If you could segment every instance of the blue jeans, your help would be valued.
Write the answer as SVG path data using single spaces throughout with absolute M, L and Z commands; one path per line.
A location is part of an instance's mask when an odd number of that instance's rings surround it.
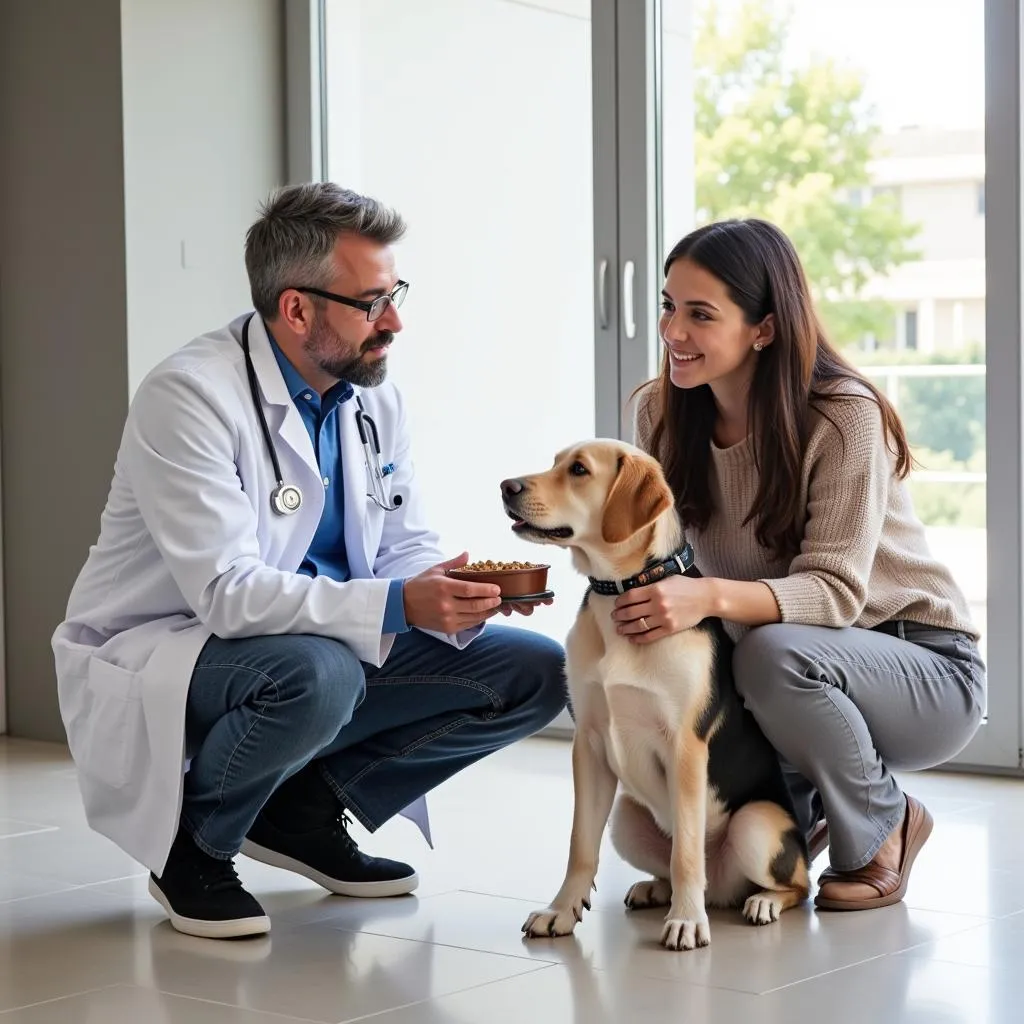
M 263 805 L 281 783 L 313 760 L 346 809 L 371 831 L 466 766 L 548 725 L 565 706 L 564 653 L 560 644 L 526 629 L 490 625 L 462 651 L 416 630 L 399 635 L 383 667 L 362 664 L 347 646 L 330 638 L 308 635 L 280 635 L 228 640 L 213 637 L 205 644 L 192 675 L 186 711 L 186 754 L 192 760 L 185 779 L 181 824 L 207 854 L 226 859 L 234 856 Z

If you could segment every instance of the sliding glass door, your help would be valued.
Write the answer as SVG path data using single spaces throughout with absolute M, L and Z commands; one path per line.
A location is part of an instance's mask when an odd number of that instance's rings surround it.
M 895 402 L 919 462 L 909 485 L 933 552 L 947 564 L 970 604 L 989 665 L 990 697 L 986 722 L 956 763 L 1017 770 L 1021 741 L 1020 120 L 1020 29 L 1017 3 L 944 0 L 940 19 L 914 0 L 653 0 L 660 61 L 648 63 L 656 94 L 655 138 L 661 162 L 658 196 L 662 252 L 691 227 L 727 217 L 761 216 L 785 229 L 802 255 L 829 337 Z
M 658 366 L 657 312 L 662 260 L 676 240 L 699 223 L 730 216 L 760 215 L 781 224 L 801 252 L 831 337 L 898 405 L 918 458 L 910 487 L 934 552 L 950 566 L 982 630 L 991 683 L 987 721 L 956 763 L 1018 770 L 1022 743 L 1020 99 L 1020 3 L 1001 0 L 945 0 L 938 20 L 915 0 L 314 0 L 287 0 L 311 5 L 319 30 L 320 117 L 308 135 L 320 144 L 322 174 L 398 206 L 411 226 L 398 258 L 412 286 L 392 364 L 409 403 L 419 480 L 448 550 L 482 558 L 551 560 L 556 603 L 522 624 L 564 639 L 584 588 L 561 551 L 531 548 L 510 535 L 497 492 L 501 478 L 547 465 L 558 448 L 584 436 L 632 436 L 630 395 Z

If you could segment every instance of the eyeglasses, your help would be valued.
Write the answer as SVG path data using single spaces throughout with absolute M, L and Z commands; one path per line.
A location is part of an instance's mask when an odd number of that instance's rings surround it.
M 327 291 L 312 287 L 300 286 L 290 286 L 295 290 L 305 293 L 316 295 L 329 300 L 364 311 L 368 321 L 373 322 L 383 316 L 389 303 L 393 304 L 396 309 L 402 305 L 409 287 L 408 282 L 399 280 L 390 294 L 381 295 L 371 301 L 360 300 L 346 297 Z

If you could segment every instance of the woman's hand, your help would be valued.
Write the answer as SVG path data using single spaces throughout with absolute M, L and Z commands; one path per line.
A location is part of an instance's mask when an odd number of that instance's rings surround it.
M 711 604 L 711 590 L 708 579 L 673 575 L 654 584 L 628 591 L 617 597 L 612 618 L 617 623 L 617 632 L 636 644 L 648 644 L 694 626 L 714 613 Z
M 747 582 L 708 577 L 694 578 L 683 576 L 673 576 L 648 586 L 629 591 L 617 597 L 613 614 L 619 633 L 634 643 L 647 644 L 692 627 L 706 618 L 715 617 L 748 626 L 757 626 L 781 621 L 781 613 L 771 588 L 762 581 Z

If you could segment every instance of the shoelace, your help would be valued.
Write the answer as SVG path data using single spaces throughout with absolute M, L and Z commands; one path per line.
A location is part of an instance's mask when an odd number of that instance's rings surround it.
M 220 860 L 215 860 L 200 868 L 198 874 L 199 880 L 204 890 L 210 892 L 221 892 L 242 887 L 241 883 L 232 861 Z
M 331 829 L 331 836 L 340 840 L 348 853 L 359 853 L 357 844 L 350 834 L 349 827 L 353 822 L 347 811 L 342 810 L 332 824 Z

